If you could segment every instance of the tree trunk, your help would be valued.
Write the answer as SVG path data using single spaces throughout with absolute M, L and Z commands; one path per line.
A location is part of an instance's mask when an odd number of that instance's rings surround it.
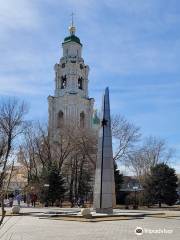
M 78 169 L 77 158 L 77 154 L 74 159 L 75 176 L 74 177 L 75 181 L 74 188 L 75 197 L 77 200 L 79 196 L 78 195 Z
M 5 217 L 6 213 L 5 209 L 4 208 L 4 197 L 2 193 L 1 200 L 1 207 L 2 215 L 0 221 L 0 227 L 2 225 L 4 217 Z
M 70 185 L 69 188 L 70 186 L 69 193 L 69 200 L 71 204 L 71 207 L 73 207 L 73 187 L 74 181 L 73 170 L 72 168 L 71 175 Z

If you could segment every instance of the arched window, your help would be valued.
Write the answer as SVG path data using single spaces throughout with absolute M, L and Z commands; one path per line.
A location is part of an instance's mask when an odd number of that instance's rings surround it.
M 83 79 L 84 78 L 80 77 L 78 79 L 78 88 L 82 90 L 83 88 Z
M 81 112 L 80 115 L 80 127 L 83 128 L 85 127 L 85 116 L 84 112 Z
M 64 115 L 62 111 L 59 111 L 57 118 L 57 128 L 61 128 L 63 126 L 64 122 Z
M 66 76 L 67 75 L 61 77 L 61 89 L 62 89 L 66 88 L 67 82 Z

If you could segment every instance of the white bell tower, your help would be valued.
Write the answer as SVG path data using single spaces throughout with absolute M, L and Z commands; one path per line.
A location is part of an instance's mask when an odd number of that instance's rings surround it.
M 61 127 L 68 121 L 73 122 L 74 125 L 83 128 L 92 128 L 93 108 L 94 102 L 94 98 L 89 98 L 88 93 L 88 79 L 89 67 L 84 62 L 82 55 L 82 44 L 79 38 L 75 35 L 76 29 L 74 25 L 72 19 L 72 23 L 69 29 L 70 35 L 64 39 L 64 41 L 62 44 L 63 51 L 63 55 L 60 59 L 59 63 L 56 63 L 54 67 L 55 73 L 55 89 L 54 96 L 48 96 L 49 112 L 49 131 L 52 138 L 56 137 Z

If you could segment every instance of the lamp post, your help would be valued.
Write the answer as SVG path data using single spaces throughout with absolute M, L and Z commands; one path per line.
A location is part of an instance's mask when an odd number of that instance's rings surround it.
M 45 192 L 46 192 L 47 189 L 47 192 L 50 185 L 48 184 L 44 184 L 44 188 L 46 189 Z M 47 206 L 49 205 L 47 200 L 46 198 L 45 200 L 45 207 L 49 207 Z M 45 199 L 46 197 L 46 195 L 45 193 Z
M 134 186 L 133 189 L 135 194 L 135 202 L 133 208 L 133 209 L 137 209 L 138 207 L 137 201 L 136 200 L 137 200 L 137 196 L 138 186 Z

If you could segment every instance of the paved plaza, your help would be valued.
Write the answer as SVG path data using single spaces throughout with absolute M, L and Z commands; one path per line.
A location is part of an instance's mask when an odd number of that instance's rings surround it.
M 166 211 L 166 217 L 162 217 L 161 215 L 156 215 L 159 211 L 156 211 L 155 215 L 146 215 L 146 213 L 154 213 L 155 211 L 151 212 L 147 211 L 131 211 L 121 210 L 122 214 L 127 214 L 134 215 L 134 218 L 124 220 L 112 221 L 88 222 L 70 221 L 56 220 L 42 217 L 47 212 L 57 211 L 57 209 L 41 209 L 23 208 L 21 211 L 25 213 L 30 211 L 32 215 L 8 216 L 6 217 L 3 225 L 0 230 L 0 239 L 3 240 L 74 240 L 123 240 L 132 239 L 130 240 L 145 239 L 150 240 L 157 239 L 178 240 L 180 237 L 180 212 L 176 211 Z M 144 232 L 142 235 L 135 235 L 135 229 L 140 226 Z M 154 231 L 160 231 L 157 233 L 151 233 Z M 142 216 L 145 212 L 144 218 Z M 137 215 L 141 216 L 136 218 Z

